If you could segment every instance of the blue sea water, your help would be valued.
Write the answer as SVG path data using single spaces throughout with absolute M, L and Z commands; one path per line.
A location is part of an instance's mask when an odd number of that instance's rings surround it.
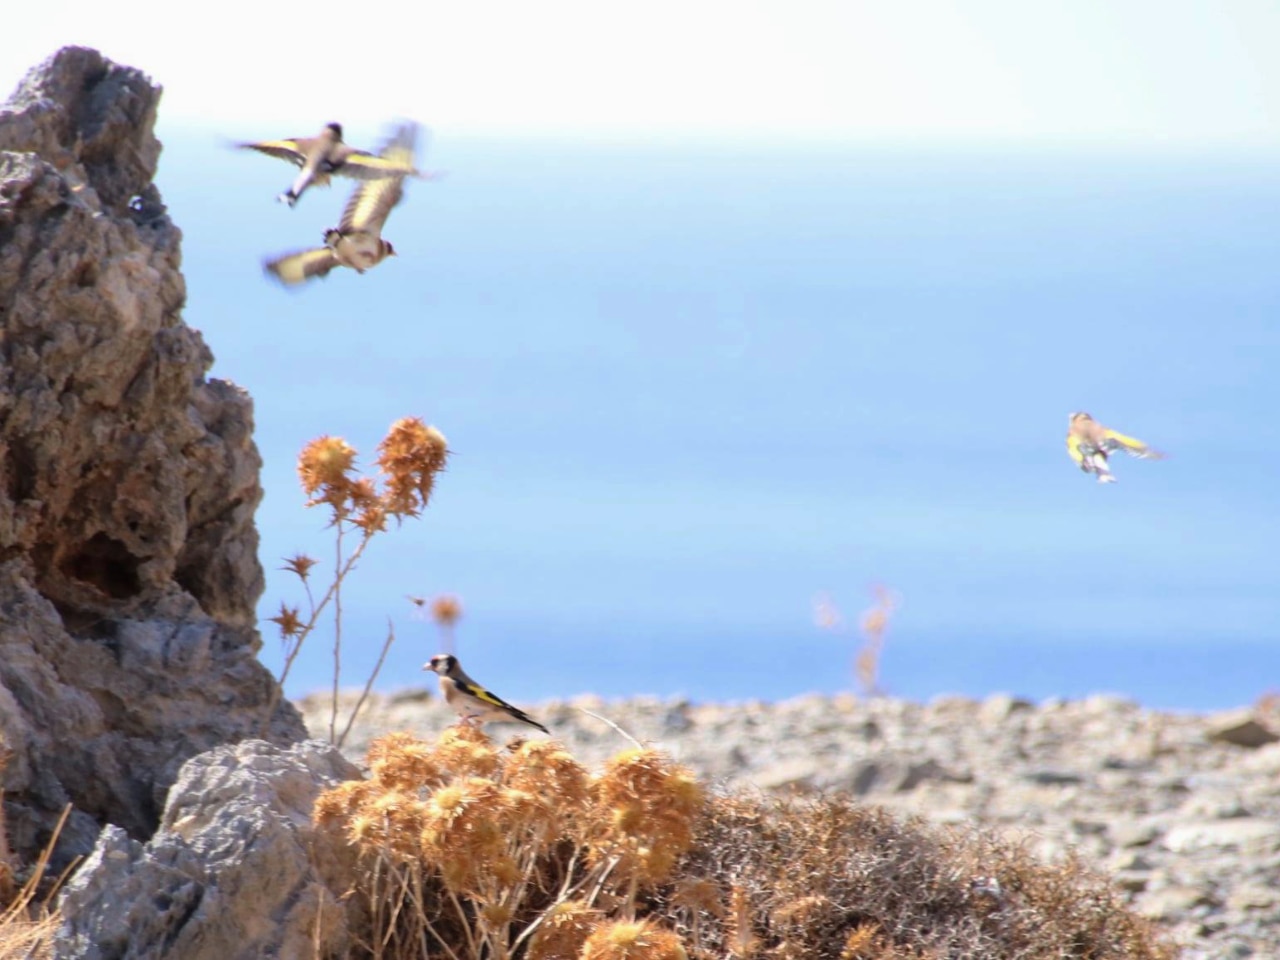
M 875 581 L 901 594 L 881 662 L 881 686 L 899 696 L 1008 691 L 1036 697 L 1116 691 L 1157 706 L 1202 709 L 1239 704 L 1280 686 L 1280 274 L 1280 158 L 1242 154 L 1047 148 L 435 140 L 422 165 L 448 171 L 438 182 L 413 182 L 385 231 L 400 255 L 362 277 L 343 270 L 301 291 L 285 291 L 261 276 L 262 256 L 317 243 L 339 216 L 349 185 L 310 192 L 293 211 L 272 202 L 293 171 L 267 158 L 227 151 L 215 131 L 162 128 L 161 191 L 183 233 L 189 323 L 201 329 L 218 359 L 213 371 L 253 393 L 266 496 L 258 517 L 268 581 L 261 616 L 303 596 L 278 559 L 303 549 L 331 568 L 332 538 L 323 515 L 303 508 L 293 460 L 309 438 L 342 434 L 370 460 L 377 441 L 396 417 L 420 414 L 447 434 L 454 454 L 427 515 L 375 541 L 345 594 L 344 684 L 363 683 L 392 618 L 398 636 L 378 686 L 420 685 L 420 665 L 441 643 L 405 596 L 457 593 L 466 607 L 457 642 L 470 671 L 513 700 L 591 692 L 747 699 L 856 688 L 850 666 L 858 638 L 815 628 L 812 601 L 823 591 L 855 622 Z M 1068 412 L 1082 409 L 1171 453 L 1165 462 L 1120 461 L 1117 484 L 1102 488 L 1074 468 L 1062 446 Z M 295 695 L 331 683 L 329 636 L 315 635 L 287 684 Z M 280 650 L 268 622 L 262 659 L 278 669 Z

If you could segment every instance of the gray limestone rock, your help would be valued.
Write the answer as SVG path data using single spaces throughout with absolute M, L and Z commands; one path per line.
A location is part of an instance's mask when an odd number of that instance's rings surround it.
M 343 780 L 358 778 L 360 773 L 325 741 L 306 741 L 286 750 L 258 740 L 204 752 L 186 763 L 169 794 L 160 829 L 144 846 L 113 825 L 104 829 L 89 858 L 64 889 L 60 903 L 64 919 L 55 944 L 55 956 L 64 960 L 145 960 L 178 957 L 188 960 L 247 960 L 268 956 L 288 960 L 305 960 L 337 953 L 346 946 L 348 916 L 327 881 L 338 878 L 346 848 L 331 845 L 311 828 L 311 807 L 320 791 Z

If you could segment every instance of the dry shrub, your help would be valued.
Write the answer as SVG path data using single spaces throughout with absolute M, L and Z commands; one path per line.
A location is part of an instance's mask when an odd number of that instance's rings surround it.
M 708 797 L 692 775 L 653 749 L 623 751 L 594 778 L 554 741 L 529 741 L 500 752 L 477 727 L 454 727 L 429 745 L 402 733 L 383 737 L 370 748 L 371 780 L 342 784 L 319 797 L 314 817 L 335 841 L 356 847 L 359 874 L 351 879 L 354 913 L 363 925 L 361 956 L 380 958 L 446 956 L 453 960 L 633 960 L 724 957 L 793 960 L 927 960 L 942 958 L 1045 960 L 1173 960 L 1151 925 L 1128 911 L 1114 889 L 1075 860 L 1049 866 L 987 833 L 928 826 L 840 796 L 789 802 L 740 795 Z
M 1177 951 L 1160 939 L 1151 923 L 1130 912 L 1108 882 L 1071 857 L 1061 864 L 1042 864 L 1020 847 L 981 830 L 936 827 L 840 796 L 793 802 L 739 796 L 722 798 L 708 807 L 694 849 L 682 864 L 676 883 L 697 877 L 750 901 L 732 912 L 751 917 L 760 955 L 812 958 L 912 958 L 916 957 L 1123 960 L 1172 960 Z M 671 900 L 677 930 L 687 932 L 694 954 L 729 955 L 748 938 L 737 919 L 718 928 L 704 922 L 697 934 L 688 910 Z

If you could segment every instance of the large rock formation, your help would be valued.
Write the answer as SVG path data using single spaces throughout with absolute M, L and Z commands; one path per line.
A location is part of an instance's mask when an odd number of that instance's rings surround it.
M 252 514 L 261 497 L 250 397 L 230 383 L 204 377 L 214 359 L 198 333 L 184 325 L 180 238 L 152 181 L 161 148 L 153 132 L 160 89 L 139 71 L 113 64 L 91 49 L 66 48 L 28 74 L 0 115 L 0 732 L 11 757 L 0 778 L 11 840 L 20 858 L 38 851 L 66 802 L 75 806 L 56 859 L 87 853 L 105 822 L 143 840 L 155 829 L 167 790 L 184 761 L 209 748 L 255 735 L 287 743 L 306 736 L 299 718 L 254 656 L 260 645 L 253 609 L 264 586 Z

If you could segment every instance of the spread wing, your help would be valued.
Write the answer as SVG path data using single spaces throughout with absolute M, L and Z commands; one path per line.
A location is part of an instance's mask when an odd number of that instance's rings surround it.
M 373 180 L 396 176 L 423 176 L 413 165 L 411 146 L 407 161 L 394 160 L 383 156 L 377 156 L 361 150 L 346 148 L 335 159 L 334 173 L 344 176 L 364 180 Z
M 1108 451 L 1123 450 L 1131 456 L 1149 459 L 1164 459 L 1164 454 L 1149 447 L 1141 441 L 1108 428 L 1104 430 L 1104 446 Z
M 292 139 L 273 140 L 249 143 L 238 143 L 237 147 L 243 149 L 252 149 L 270 156 L 287 161 L 301 167 L 305 164 L 307 155 L 315 145 L 315 138 L 296 138 Z
M 379 237 L 390 211 L 402 198 L 405 171 L 413 171 L 413 157 L 417 131 L 417 125 L 409 124 L 400 127 L 380 151 L 378 159 L 403 171 L 362 182 L 353 193 L 343 212 L 340 228 L 341 232 L 365 231 Z M 339 172 L 347 172 L 345 162 Z
M 265 270 L 286 285 L 296 285 L 314 277 L 323 277 L 339 263 L 332 250 L 328 246 L 287 254 L 264 263 Z

